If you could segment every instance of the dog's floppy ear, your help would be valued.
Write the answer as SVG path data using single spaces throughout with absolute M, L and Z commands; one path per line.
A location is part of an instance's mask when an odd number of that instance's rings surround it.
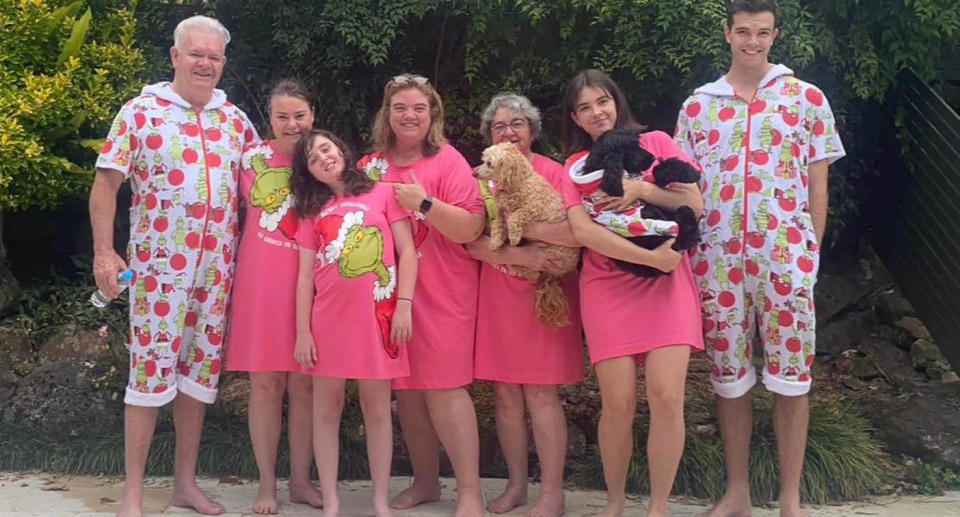
M 670 158 L 662 162 L 655 167 L 653 171 L 655 182 L 658 186 L 664 187 L 672 183 L 695 183 L 699 181 L 700 177 L 700 173 L 692 165 L 685 161 L 678 158 Z
M 622 152 L 616 151 L 609 151 L 604 155 L 603 166 L 604 171 L 599 188 L 609 195 L 618 197 L 623 195 L 623 187 L 622 182 L 624 174 L 623 161 L 624 156 Z
M 521 184 L 526 173 L 526 167 L 531 167 L 530 163 L 513 143 L 501 144 L 498 154 L 498 160 L 500 162 L 496 165 L 500 171 L 498 175 L 498 188 L 503 191 L 510 192 L 517 190 Z

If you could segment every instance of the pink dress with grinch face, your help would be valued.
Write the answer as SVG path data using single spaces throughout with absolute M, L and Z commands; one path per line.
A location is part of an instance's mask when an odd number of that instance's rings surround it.
M 292 157 L 280 151 L 273 141 L 249 145 L 244 151 L 239 184 L 241 197 L 247 207 L 237 257 L 236 277 L 231 298 L 230 320 L 226 343 L 226 361 L 229 370 L 252 371 L 299 371 L 300 367 L 293 357 L 296 338 L 295 293 L 299 263 L 299 248 L 296 238 L 298 220 L 292 209 L 289 183 Z
M 570 324 L 556 329 L 544 324 L 535 311 L 533 296 L 534 284 L 512 274 L 502 266 L 482 262 L 480 279 L 475 370 L 475 378 L 507 383 L 552 385 L 578 382 L 583 379 L 583 344 L 576 270 L 563 279 L 562 286 L 569 302 L 571 313 Z M 580 196 L 565 179 L 562 165 L 536 153 L 532 161 L 534 170 L 546 179 L 563 198 L 566 207 L 580 204 Z M 491 193 L 496 191 L 496 186 L 490 183 Z
M 684 254 L 679 264 L 671 273 L 653 277 L 643 277 L 621 270 L 608 258 L 593 250 L 585 249 L 580 279 L 581 314 L 591 360 L 593 364 L 608 359 L 636 354 L 642 362 L 644 353 L 657 348 L 679 344 L 690 345 L 695 349 L 703 349 L 699 301 L 688 257 Z M 640 145 L 661 161 L 674 157 L 689 160 L 665 133 L 656 131 L 641 134 Z M 565 167 L 568 175 L 570 166 L 586 153 L 577 153 L 568 158 Z
M 311 313 L 311 329 L 317 351 L 317 359 L 313 368 L 301 370 L 311 375 L 355 379 L 390 379 L 407 376 L 410 372 L 406 346 L 397 346 L 390 342 L 390 323 L 397 303 L 397 271 L 391 223 L 406 218 L 406 213 L 396 203 L 392 187 L 387 184 L 376 184 L 371 191 L 358 196 L 336 197 L 330 200 L 318 214 L 301 220 L 296 239 L 302 248 L 316 250 L 314 273 L 315 292 Z
M 229 103 L 221 90 L 215 90 L 206 107 L 197 110 L 172 90 L 169 82 L 145 86 L 141 95 L 126 103 L 117 115 L 95 166 L 119 171 L 131 181 L 130 237 L 127 260 L 136 277 L 129 290 L 131 334 L 130 339 L 131 371 L 124 402 L 138 406 L 160 406 L 172 400 L 180 391 L 202 402 L 213 403 L 217 392 L 228 299 L 231 288 L 237 235 L 237 185 L 242 147 L 259 138 L 243 111 Z
M 470 257 L 463 246 L 446 238 L 427 221 L 416 217 L 414 212 L 407 212 L 412 222 L 415 243 L 418 253 L 418 275 L 413 314 L 413 336 L 409 344 L 411 376 L 395 380 L 394 389 L 443 389 L 460 387 L 472 383 L 479 274 L 479 262 Z M 427 193 L 438 199 L 476 214 L 483 214 L 483 204 L 478 185 L 466 160 L 451 145 L 445 144 L 436 155 L 422 158 L 411 166 L 398 167 L 380 153 L 373 153 L 362 158 L 357 165 L 373 179 L 409 183 L 414 172 Z

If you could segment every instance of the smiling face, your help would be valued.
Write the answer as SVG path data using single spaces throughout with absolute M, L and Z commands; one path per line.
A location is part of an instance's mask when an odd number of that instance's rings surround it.
M 279 146 L 291 154 L 301 135 L 310 131 L 314 120 L 313 112 L 307 101 L 299 97 L 280 95 L 276 95 L 271 99 L 269 108 L 271 129 Z
M 607 131 L 615 127 L 617 120 L 617 107 L 613 97 L 609 92 L 602 88 L 593 86 L 585 86 L 580 91 L 570 115 L 575 124 L 585 131 L 590 137 L 594 141 Z
M 178 46 L 172 47 L 170 52 L 171 60 L 174 70 L 174 83 L 180 87 L 189 95 L 210 95 L 218 83 L 226 61 L 224 39 L 219 32 L 202 28 L 191 28 L 184 33 Z
M 530 155 L 532 143 L 532 130 L 528 121 L 524 116 L 509 109 L 509 108 L 502 107 L 497 109 L 490 123 L 490 131 L 492 144 L 497 144 L 505 142 L 510 142 L 517 146 L 524 155 Z
M 733 15 L 731 25 L 724 30 L 725 38 L 731 49 L 733 66 L 737 68 L 752 69 L 767 66 L 769 52 L 779 32 L 775 27 L 775 15 L 767 10 L 758 13 L 738 12 Z
M 395 136 L 397 144 L 401 146 L 420 145 L 425 139 L 430 128 L 431 120 L 429 98 L 417 88 L 411 87 L 399 91 L 393 94 L 389 103 L 389 126 Z
M 317 135 L 307 154 L 308 170 L 315 179 L 327 185 L 336 193 L 342 192 L 343 188 L 342 175 L 344 168 L 344 160 L 341 150 L 329 139 L 321 135 Z

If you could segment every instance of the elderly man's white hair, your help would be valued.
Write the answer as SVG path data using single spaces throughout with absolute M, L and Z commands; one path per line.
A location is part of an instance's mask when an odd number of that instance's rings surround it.
M 182 20 L 176 27 L 174 31 L 174 43 L 177 48 L 181 48 L 181 42 L 186 32 L 191 29 L 202 29 L 216 32 L 220 34 L 224 42 L 224 48 L 229 43 L 231 39 L 229 31 L 216 19 L 201 15 L 198 15 Z

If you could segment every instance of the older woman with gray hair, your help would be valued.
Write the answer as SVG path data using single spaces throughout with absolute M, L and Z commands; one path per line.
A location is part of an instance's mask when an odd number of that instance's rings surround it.
M 552 266 L 541 246 L 543 242 L 578 247 L 567 221 L 556 223 L 537 223 L 525 232 L 523 244 L 490 251 L 486 235 L 467 245 L 470 254 L 482 262 L 475 353 L 475 378 L 494 381 L 496 426 L 509 474 L 509 481 L 503 494 L 488 503 L 487 509 L 494 513 L 504 513 L 527 503 L 528 443 L 525 409 L 529 409 L 540 466 L 541 488 L 537 502 L 526 514 L 532 517 L 555 517 L 565 513 L 562 480 L 567 440 L 566 420 L 557 392 L 558 385 L 582 381 L 583 375 L 582 345 L 576 274 L 571 274 L 562 282 L 571 306 L 571 323 L 558 328 L 549 327 L 539 319 L 534 308 L 533 284 L 509 272 L 504 265 L 521 265 L 539 271 Z M 539 111 L 526 97 L 510 94 L 495 96 L 482 114 L 481 131 L 490 144 L 513 142 L 531 162 L 534 170 L 542 176 L 563 196 L 566 207 L 579 203 L 579 197 L 565 176 L 559 163 L 532 151 L 532 145 L 542 129 Z M 495 192 L 496 185 L 485 185 Z

